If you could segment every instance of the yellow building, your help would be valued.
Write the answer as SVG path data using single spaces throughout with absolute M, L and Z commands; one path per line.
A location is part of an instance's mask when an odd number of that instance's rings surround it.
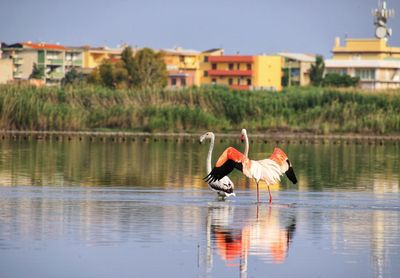
M 200 56 L 200 51 L 183 49 L 179 47 L 172 49 L 165 49 L 161 50 L 164 54 L 164 60 L 168 73 L 168 86 L 172 88 L 181 88 L 194 85 L 198 86 L 200 85 L 200 81 L 199 66 L 201 57 Z
M 125 48 L 125 46 L 119 48 L 97 47 L 98 48 L 84 47 L 83 48 L 83 68 L 88 69 L 93 69 L 98 67 L 105 60 L 111 60 L 120 59 L 120 57 L 122 52 Z
M 267 90 L 280 91 L 282 88 L 281 84 L 282 72 L 282 60 L 280 56 L 268 56 L 264 55 L 260 56 L 230 55 L 212 55 L 210 56 L 204 55 L 204 61 L 201 66 L 202 75 L 201 80 L 201 85 L 224 85 L 235 89 L 244 90 L 259 90 L 263 89 Z
M 334 47 L 332 51 L 334 56 L 330 59 L 325 61 L 326 73 L 332 73 L 347 74 L 354 77 L 359 77 L 361 87 L 367 89 L 385 89 L 400 88 L 400 48 L 387 46 L 387 39 L 347 39 L 345 45 L 342 46 L 339 38 L 336 38 Z

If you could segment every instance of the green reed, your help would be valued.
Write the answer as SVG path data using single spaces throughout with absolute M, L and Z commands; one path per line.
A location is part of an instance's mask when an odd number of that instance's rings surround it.
M 190 132 L 207 130 L 222 131 L 236 130 L 245 127 L 257 132 L 268 131 L 309 132 L 324 134 L 331 133 L 366 133 L 383 134 L 400 133 L 400 91 L 370 92 L 353 89 L 342 90 L 331 88 L 319 88 L 311 87 L 286 89 L 282 92 L 271 92 L 261 91 L 247 92 L 231 90 L 224 87 L 204 87 L 179 90 L 114 90 L 102 87 L 88 85 L 38 88 L 18 85 L 1 85 L 0 90 L 0 129 L 35 130 L 85 130 L 108 129 L 144 131 Z

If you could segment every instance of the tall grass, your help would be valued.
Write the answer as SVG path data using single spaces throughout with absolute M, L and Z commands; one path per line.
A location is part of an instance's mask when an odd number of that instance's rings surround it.
M 376 92 L 366 92 L 355 90 L 342 90 L 326 88 L 293 88 L 280 92 L 268 92 L 264 91 L 248 92 L 235 91 L 222 87 L 205 87 L 171 91 L 165 90 L 154 91 L 122 90 L 113 90 L 102 87 L 86 85 L 60 88 L 54 87 L 45 87 L 39 88 L 17 85 L 1 85 L 0 90 L 0 129 L 35 130 L 78 130 L 111 129 L 141 131 L 186 131 L 190 132 L 207 130 L 222 131 L 236 130 L 245 127 L 254 131 L 277 131 L 327 133 L 372 133 L 379 134 L 400 133 L 400 91 Z

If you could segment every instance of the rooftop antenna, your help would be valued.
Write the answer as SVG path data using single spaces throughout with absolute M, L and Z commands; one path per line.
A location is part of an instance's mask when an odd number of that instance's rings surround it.
M 379 0 L 378 4 L 379 6 L 378 8 L 372 11 L 372 15 L 373 15 L 375 19 L 374 23 L 375 27 L 375 36 L 379 39 L 388 39 L 392 34 L 392 29 L 387 26 L 387 23 L 388 19 L 395 16 L 395 12 L 394 9 L 388 9 L 387 6 L 387 1 L 385 0 Z

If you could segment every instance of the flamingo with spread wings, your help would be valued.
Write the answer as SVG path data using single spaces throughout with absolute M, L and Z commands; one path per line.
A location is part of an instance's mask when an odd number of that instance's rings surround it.
M 235 169 L 240 170 L 246 177 L 255 179 L 257 186 L 257 201 L 260 202 L 259 189 L 259 184 L 260 180 L 264 180 L 267 185 L 269 194 L 269 202 L 272 203 L 272 198 L 269 186 L 279 182 L 281 175 L 286 174 L 290 181 L 296 184 L 297 180 L 292 165 L 284 151 L 279 148 L 275 148 L 269 158 L 262 160 L 251 160 L 246 156 L 234 148 L 229 146 L 222 154 L 217 161 L 215 166 L 204 179 L 207 182 L 212 182 L 220 180 Z

